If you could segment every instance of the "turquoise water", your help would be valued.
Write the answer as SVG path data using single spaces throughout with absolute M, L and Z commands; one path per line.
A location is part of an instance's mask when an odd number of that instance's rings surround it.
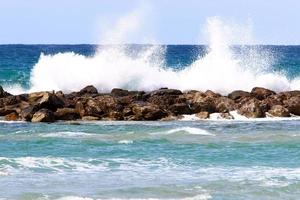
M 82 199 L 86 198 L 97 199 L 223 199 L 298 199 L 300 192 L 300 121 L 296 120 L 282 121 L 186 121 L 164 122 L 125 122 L 65 123 L 47 124 L 13 123 L 0 122 L 0 198 L 5 199 Z

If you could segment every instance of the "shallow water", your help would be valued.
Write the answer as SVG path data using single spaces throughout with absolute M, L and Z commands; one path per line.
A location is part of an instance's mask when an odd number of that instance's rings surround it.
M 297 199 L 300 194 L 300 120 L 252 121 L 212 121 L 137 122 L 82 122 L 78 123 L 62 122 L 51 124 L 12 123 L 0 122 L 0 199 L 82 199 L 86 198 L 95 199 L 251 199 Z

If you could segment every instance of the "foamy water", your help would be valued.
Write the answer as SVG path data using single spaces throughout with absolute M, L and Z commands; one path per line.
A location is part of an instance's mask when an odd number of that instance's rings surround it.
M 91 84 L 97 87 L 99 91 L 107 92 L 116 87 L 133 90 L 152 90 L 162 87 L 177 88 L 183 90 L 193 89 L 202 90 L 210 89 L 224 94 L 237 89 L 249 91 L 256 86 L 266 87 L 276 91 L 295 90 L 300 88 L 300 81 L 299 77 L 291 79 L 286 77 L 283 72 L 273 72 L 271 68 L 272 60 L 270 53 L 253 48 L 250 54 L 237 56 L 232 51 L 230 47 L 235 42 L 244 42 L 232 40 L 227 36 L 235 33 L 231 27 L 224 23 L 219 18 L 215 17 L 207 20 L 206 30 L 209 38 L 208 52 L 204 57 L 200 57 L 190 65 L 178 71 L 168 68 L 165 64 L 163 47 L 158 45 L 151 45 L 140 52 L 136 55 L 132 56 L 125 45 L 109 45 L 105 47 L 99 48 L 95 55 L 88 57 L 70 52 L 51 55 L 41 55 L 39 60 L 32 69 L 30 81 L 32 86 L 30 91 L 47 90 L 62 90 L 67 92 L 77 90 Z M 241 34 L 248 34 L 243 32 Z

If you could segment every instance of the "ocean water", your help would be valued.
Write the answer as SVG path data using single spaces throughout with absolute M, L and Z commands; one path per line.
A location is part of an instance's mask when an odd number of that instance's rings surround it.
M 134 199 L 191 199 L 195 200 L 218 199 L 299 199 L 300 191 L 300 141 L 299 120 L 284 120 L 268 121 L 185 121 L 163 122 L 113 122 L 73 123 L 61 122 L 54 124 L 9 123 L 0 121 L 0 199 L 6 199 Z

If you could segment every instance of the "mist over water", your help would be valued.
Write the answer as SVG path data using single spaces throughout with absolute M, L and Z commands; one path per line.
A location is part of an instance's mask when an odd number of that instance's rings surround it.
M 235 55 L 232 49 L 232 45 L 237 42 L 245 42 L 243 41 L 236 41 L 236 38 L 240 39 L 242 35 L 249 37 L 250 34 L 244 28 L 239 29 L 226 24 L 219 17 L 207 18 L 205 31 L 208 35 L 208 43 L 207 52 L 204 56 L 200 56 L 191 64 L 179 70 L 175 70 L 167 67 L 165 63 L 165 50 L 163 46 L 157 45 L 148 45 L 137 53 L 132 55 L 127 45 L 107 45 L 99 47 L 98 51 L 94 55 L 89 57 L 70 52 L 51 55 L 41 55 L 38 62 L 34 66 L 31 73 L 30 82 L 32 86 L 30 91 L 49 90 L 62 90 L 67 92 L 72 91 L 79 90 L 87 85 L 91 84 L 97 87 L 100 91 L 106 92 L 116 87 L 133 90 L 152 90 L 162 87 L 177 88 L 183 90 L 195 89 L 198 90 L 205 90 L 210 89 L 225 94 L 236 89 L 249 90 L 256 86 L 266 87 L 276 91 L 293 90 L 300 88 L 299 76 L 291 80 L 282 72 L 273 72 L 270 67 L 272 63 L 272 55 L 265 51 L 261 51 L 258 46 L 254 46 L 245 54 Z M 118 35 L 117 42 L 120 43 L 122 36 Z M 119 27 L 117 31 L 124 34 L 127 31 L 121 31 Z M 126 27 L 123 20 L 121 24 L 123 28 Z M 112 44 L 112 37 L 110 41 Z

